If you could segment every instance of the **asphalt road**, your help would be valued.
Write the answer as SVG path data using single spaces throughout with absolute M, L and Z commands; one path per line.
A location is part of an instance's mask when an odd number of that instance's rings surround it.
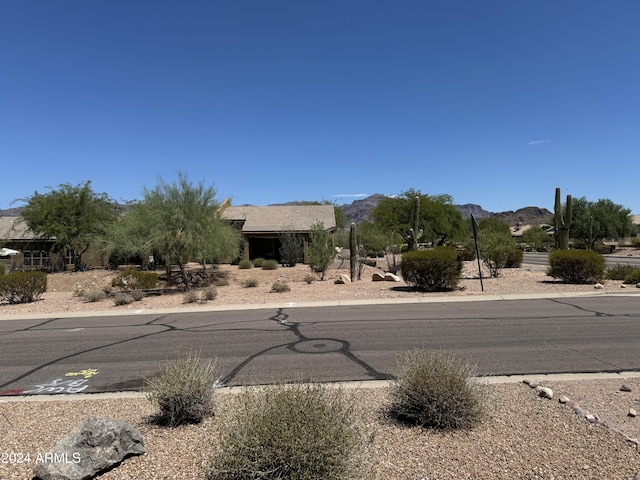
M 466 301 L 447 303 L 298 308 L 121 316 L 0 321 L 0 395 L 69 393 L 129 390 L 139 389 L 143 378 L 157 373 L 161 362 L 193 349 L 200 350 L 204 356 L 217 356 L 220 362 L 222 383 L 229 385 L 266 383 L 283 380 L 341 381 L 387 379 L 392 375 L 397 356 L 408 349 L 421 348 L 448 350 L 478 366 L 479 373 L 493 375 L 640 370 L 640 296 L 609 296 L 503 301 Z
M 605 256 L 606 266 L 614 266 L 618 264 L 625 265 L 632 265 L 636 267 L 640 267 L 640 257 L 617 256 L 613 255 L 611 256 Z M 524 253 L 523 258 L 523 263 L 527 264 L 542 265 L 548 265 L 548 253 Z

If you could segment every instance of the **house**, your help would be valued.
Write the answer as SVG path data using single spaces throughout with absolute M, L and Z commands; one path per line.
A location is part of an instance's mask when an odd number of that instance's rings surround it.
M 280 260 L 280 236 L 286 232 L 292 232 L 302 236 L 305 246 L 305 255 L 303 262 L 308 263 L 306 248 L 310 235 L 311 227 L 316 224 L 321 222 L 326 230 L 332 233 L 336 231 L 336 223 L 333 205 L 283 205 L 281 206 L 228 206 L 222 210 L 221 218 L 229 223 L 240 231 L 243 239 L 243 258 L 248 259 L 262 258 Z

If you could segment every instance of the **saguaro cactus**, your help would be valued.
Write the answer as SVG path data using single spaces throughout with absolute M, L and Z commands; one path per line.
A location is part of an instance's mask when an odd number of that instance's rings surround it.
M 410 251 L 418 250 L 418 241 L 421 234 L 418 229 L 419 225 L 420 196 L 416 195 L 414 200 L 413 217 L 413 227 L 409 231 L 408 237 L 409 237 L 408 247 Z
M 567 194 L 564 215 L 562 209 L 560 187 L 557 187 L 555 193 L 555 203 L 554 207 L 556 236 L 556 248 L 561 249 L 568 249 L 569 237 L 569 231 L 572 221 L 572 196 Z
M 356 279 L 357 271 L 358 250 L 357 246 L 356 235 L 356 227 L 355 223 L 351 223 L 350 228 L 350 240 L 349 244 L 350 252 L 350 271 L 351 281 L 354 281 Z

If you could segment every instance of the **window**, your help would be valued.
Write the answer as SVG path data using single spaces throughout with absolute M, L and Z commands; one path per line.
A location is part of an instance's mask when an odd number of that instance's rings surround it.
M 45 251 L 31 250 L 24 250 L 23 253 L 23 262 L 25 267 L 34 267 L 38 268 L 43 267 L 48 265 L 49 261 L 49 252 Z

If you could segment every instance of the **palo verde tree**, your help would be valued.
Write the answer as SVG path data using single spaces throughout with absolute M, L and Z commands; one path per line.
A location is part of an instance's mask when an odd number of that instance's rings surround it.
M 310 242 L 308 246 L 308 252 L 311 269 L 319 275 L 320 280 L 324 280 L 326 272 L 336 256 L 336 252 L 332 242 L 331 233 L 326 230 L 322 222 L 315 222 L 310 229 Z
M 81 257 L 95 240 L 107 230 L 116 217 L 117 207 L 107 194 L 94 192 L 91 186 L 91 180 L 77 185 L 65 183 L 45 194 L 41 194 L 36 191 L 32 196 L 22 199 L 26 204 L 22 211 L 22 217 L 29 228 L 38 236 L 54 239 L 54 251 L 65 249 L 72 252 L 76 269 L 80 269 L 82 262 Z
M 120 219 L 107 237 L 108 246 L 129 254 L 154 255 L 163 259 L 169 269 L 171 264 L 178 265 L 186 290 L 191 287 L 185 267 L 188 261 L 197 261 L 204 266 L 208 263 L 216 263 L 222 260 L 235 258 L 238 251 L 238 243 L 236 234 L 230 226 L 221 219 L 220 205 L 216 198 L 216 190 L 202 181 L 195 185 L 187 178 L 186 174 L 179 172 L 177 181 L 168 183 L 160 179 L 156 188 L 143 190 L 143 200 L 132 205 L 130 210 Z
M 615 238 L 629 236 L 633 235 L 635 231 L 631 215 L 631 210 L 625 208 L 608 199 L 600 199 L 595 202 L 588 201 L 585 197 L 573 200 L 573 221 L 571 229 L 571 237 L 583 241 L 589 249 L 592 249 L 597 241 L 607 238 Z
M 422 230 L 421 241 L 432 242 L 437 246 L 446 244 L 447 242 L 464 240 L 469 235 L 469 228 L 461 213 L 455 207 L 451 196 L 445 194 L 437 195 L 428 195 L 414 189 L 410 189 L 395 197 L 388 197 L 381 200 L 373 211 L 372 216 L 377 226 L 388 235 L 394 232 L 401 234 L 407 244 L 412 240 L 411 231 L 417 233 Z M 419 205 L 419 214 L 416 222 L 413 215 L 416 210 L 416 205 Z

